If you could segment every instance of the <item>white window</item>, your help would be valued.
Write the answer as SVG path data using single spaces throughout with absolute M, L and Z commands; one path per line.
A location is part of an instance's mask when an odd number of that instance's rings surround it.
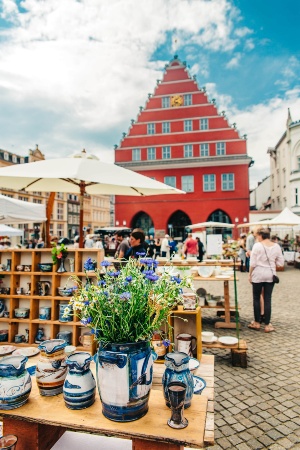
M 193 145 L 191 144 L 186 144 L 188 145 L 184 145 L 184 157 L 186 158 L 193 157 Z
M 57 224 L 57 235 L 58 237 L 62 237 L 63 236 L 64 226 L 63 224 Z
M 190 176 L 192 175 L 188 176 L 182 176 L 181 180 L 182 186 L 182 190 L 186 192 L 194 192 L 194 176 Z
M 20 196 L 18 196 L 18 199 L 24 201 L 28 202 L 29 201 L 28 197 Z
M 162 133 L 170 133 L 170 122 L 163 122 L 162 125 Z
M 12 155 L 12 161 L 13 163 L 17 163 L 17 156 L 16 155 Z
M 176 188 L 176 177 L 174 176 L 167 176 L 165 177 L 164 178 L 164 183 L 172 187 Z
M 8 161 L 9 160 L 9 156 L 7 152 L 4 152 L 4 160 Z
M 151 147 L 147 149 L 147 159 L 150 160 L 155 160 L 156 158 L 156 148 L 152 147 Z
M 57 199 L 59 199 L 63 200 L 64 198 L 64 193 L 60 192 L 58 192 L 57 195 Z
M 170 159 L 171 157 L 171 150 L 170 146 L 165 146 L 163 147 L 162 148 L 162 159 Z
M 226 174 L 222 174 L 222 191 L 232 191 L 235 189 L 235 185 L 234 174 L 232 173 L 228 173 Z
M 170 106 L 170 97 L 162 97 L 162 108 L 169 108 Z
M 207 143 L 205 143 L 200 145 L 200 156 L 203 157 L 208 157 L 209 155 L 209 144 Z
M 215 175 L 213 174 L 206 174 L 208 175 L 203 175 L 203 191 L 205 192 L 214 191 L 216 190 Z
M 187 132 L 192 131 L 192 120 L 184 120 L 184 131 Z
M 200 119 L 200 130 L 207 130 L 208 128 L 208 119 L 206 118 L 202 118 L 204 119 Z
M 132 152 L 132 159 L 133 161 L 137 161 L 141 160 L 141 149 L 137 148 L 135 149 L 133 149 Z
M 147 134 L 155 134 L 155 125 L 154 123 L 151 123 L 147 124 Z
M 64 218 L 64 207 L 63 203 L 58 202 L 57 205 L 57 220 L 63 220 Z
M 226 151 L 226 146 L 224 142 L 219 142 L 218 144 L 217 142 L 216 149 L 216 155 L 218 156 L 225 155 Z
M 192 94 L 185 94 L 184 97 L 184 105 L 187 106 L 192 105 Z

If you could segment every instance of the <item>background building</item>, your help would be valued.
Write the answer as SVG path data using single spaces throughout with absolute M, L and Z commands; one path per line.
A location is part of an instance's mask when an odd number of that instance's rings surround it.
M 133 119 L 128 134 L 124 136 L 119 146 L 115 146 L 115 163 L 185 191 L 186 195 L 151 196 L 137 199 L 133 197 L 116 196 L 115 207 L 115 222 L 132 227 L 141 226 L 147 233 L 161 235 L 167 231 L 175 237 L 183 237 L 185 225 L 210 220 L 238 224 L 249 219 L 249 179 L 248 168 L 252 161 L 247 154 L 246 137 L 241 138 L 234 124 L 230 126 L 224 112 L 218 113 L 214 99 L 209 101 L 204 88 L 199 89 L 195 78 L 190 76 L 185 64 L 176 57 L 167 65 L 162 81 L 158 81 L 153 95 L 149 94 L 145 109 L 141 107 L 136 123 Z M 231 235 L 231 230 L 227 229 L 222 231 Z
M 274 148 L 269 148 L 268 152 L 270 156 L 271 186 L 271 195 L 272 209 L 282 210 L 287 206 L 296 214 L 300 214 L 300 121 L 293 122 L 291 116 L 289 109 L 286 125 L 286 130 Z

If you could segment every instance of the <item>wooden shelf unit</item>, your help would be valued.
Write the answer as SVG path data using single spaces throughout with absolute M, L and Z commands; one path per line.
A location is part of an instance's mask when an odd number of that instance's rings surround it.
M 36 346 L 35 337 L 39 328 L 43 328 L 46 337 L 51 339 L 56 338 L 58 331 L 72 331 L 72 345 L 80 346 L 79 338 L 81 334 L 90 330 L 81 324 L 79 318 L 73 315 L 73 320 L 69 322 L 59 322 L 59 303 L 67 303 L 71 297 L 63 297 L 58 294 L 58 287 L 74 286 L 75 282 L 69 277 L 76 276 L 83 280 L 87 277 L 84 271 L 84 263 L 89 257 L 97 261 L 97 268 L 104 257 L 104 251 L 100 249 L 75 249 L 69 248 L 65 266 L 68 271 L 69 265 L 68 258 L 74 258 L 74 272 L 57 273 L 58 265 L 54 266 L 51 272 L 40 272 L 38 263 L 52 263 L 51 249 L 6 249 L 0 250 L 0 264 L 7 265 L 7 260 L 11 259 L 11 271 L 0 271 L 1 288 L 10 288 L 10 294 L 0 294 L 0 300 L 4 302 L 6 311 L 9 311 L 9 317 L 0 317 L 0 329 L 8 329 L 8 341 L 0 344 L 12 344 L 18 346 L 27 345 Z M 51 283 L 50 290 L 50 295 L 40 296 L 37 283 L 41 281 L 47 281 Z M 51 320 L 39 320 L 39 309 L 42 305 L 51 307 Z M 28 318 L 20 319 L 15 317 L 14 308 L 25 307 L 30 309 Z M 25 334 L 25 329 L 29 329 L 29 343 L 15 344 L 15 334 Z M 17 265 L 24 265 L 31 266 L 31 271 L 16 271 Z M 95 277 L 95 272 L 88 272 L 89 279 Z M 23 288 L 23 294 L 17 294 L 16 288 Z M 30 284 L 30 293 L 27 293 Z

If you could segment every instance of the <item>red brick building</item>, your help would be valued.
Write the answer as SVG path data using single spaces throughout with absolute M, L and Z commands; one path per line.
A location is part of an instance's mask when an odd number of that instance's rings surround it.
M 249 208 L 249 190 L 248 169 L 252 159 L 247 155 L 246 140 L 240 137 L 237 130 L 229 125 L 224 113 L 218 113 L 214 100 L 209 101 L 204 89 L 199 89 L 195 78 L 191 77 L 185 65 L 176 56 L 166 67 L 162 81 L 158 81 L 153 95 L 149 94 L 145 108 L 141 107 L 137 120 L 132 122 L 128 134 L 124 136 L 119 146 L 115 148 L 115 164 L 132 170 L 185 191 L 185 194 L 143 197 L 145 198 L 116 196 L 115 211 L 116 224 L 122 226 L 141 227 L 149 234 L 162 234 L 168 231 L 175 237 L 184 236 L 184 227 L 190 224 L 212 220 L 229 223 L 241 223 L 248 220 Z M 223 230 L 225 234 L 230 234 L 230 230 Z

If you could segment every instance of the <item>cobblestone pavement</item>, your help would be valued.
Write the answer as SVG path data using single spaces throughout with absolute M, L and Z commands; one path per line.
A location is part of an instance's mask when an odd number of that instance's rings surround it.
M 238 299 L 240 307 L 241 337 L 248 342 L 248 369 L 232 367 L 230 351 L 220 350 L 204 350 L 204 353 L 215 354 L 215 445 L 209 448 L 213 450 L 233 449 L 244 450 L 253 450 L 266 449 L 273 450 L 300 449 L 300 311 L 300 299 L 299 292 L 300 270 L 287 265 L 284 272 L 279 272 L 280 283 L 274 287 L 272 302 L 272 323 L 276 331 L 271 333 L 264 333 L 263 328 L 258 332 L 248 329 L 247 325 L 253 318 L 251 287 L 248 281 L 248 274 L 238 272 Z M 235 335 L 235 330 L 214 329 L 215 314 L 205 308 L 202 312 L 202 325 L 204 330 L 214 331 L 217 336 L 226 335 Z M 197 283 L 197 287 L 201 286 L 214 295 L 220 295 L 220 284 L 215 282 Z M 230 283 L 230 295 L 234 298 L 233 283 Z

